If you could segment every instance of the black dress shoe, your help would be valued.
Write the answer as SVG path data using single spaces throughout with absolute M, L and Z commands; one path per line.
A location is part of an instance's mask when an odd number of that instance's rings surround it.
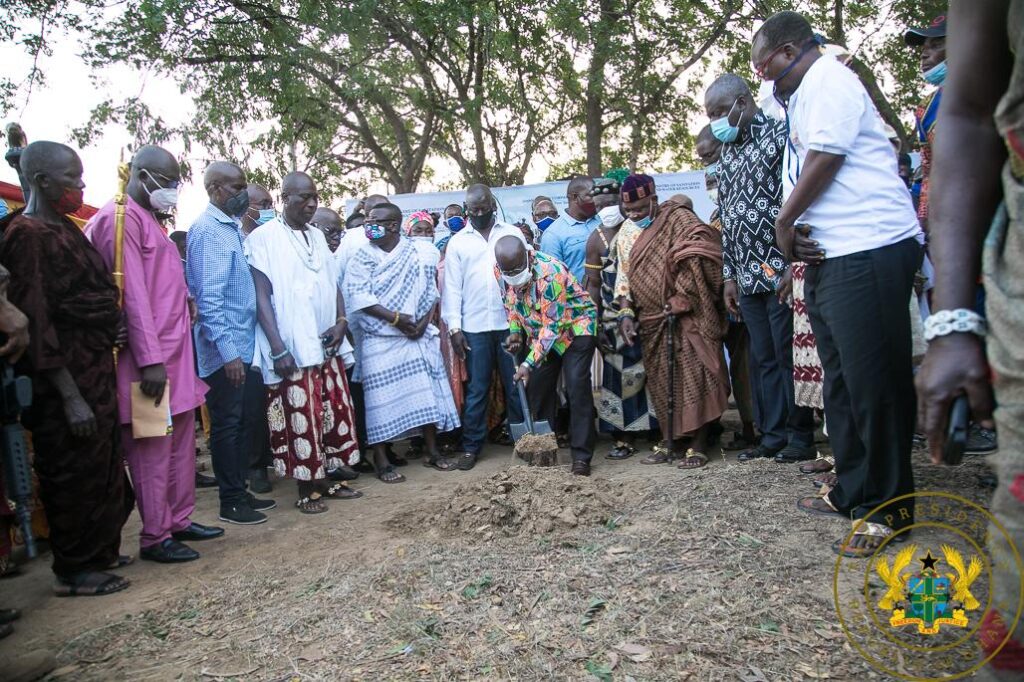
M 355 480 L 360 476 L 359 472 L 346 465 L 341 466 L 327 471 L 327 476 L 330 480 L 337 481 L 346 481 Z
M 776 454 L 774 459 L 777 463 L 788 464 L 816 459 L 817 451 L 815 447 L 802 447 L 794 445 L 787 445 Z
M 180 563 L 195 560 L 200 557 L 199 553 L 174 539 L 168 538 L 158 545 L 144 548 L 139 552 L 142 559 L 162 563 Z
M 573 475 L 586 476 L 590 476 L 591 472 L 591 466 L 589 462 L 582 460 L 574 460 L 571 467 L 571 472 Z
M 195 476 L 195 486 L 197 489 L 202 488 L 209 488 L 218 486 L 215 478 L 196 471 Z
M 192 522 L 189 527 L 184 530 L 172 533 L 173 540 L 182 541 L 201 541 L 221 537 L 225 532 L 223 528 L 203 525 L 198 523 Z
M 758 446 L 742 452 L 737 456 L 737 460 L 741 462 L 746 462 L 764 458 L 774 458 L 780 450 L 778 450 L 766 447 L 763 445 L 758 445 Z

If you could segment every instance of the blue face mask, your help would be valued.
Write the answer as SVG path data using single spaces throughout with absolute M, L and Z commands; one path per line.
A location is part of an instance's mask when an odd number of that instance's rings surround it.
M 716 162 L 705 167 L 704 169 L 706 177 L 717 177 L 719 164 L 720 163 Z
M 937 86 L 942 85 L 946 77 L 947 67 L 945 60 L 924 72 L 923 77 L 928 83 Z
M 737 139 L 739 132 L 739 125 L 734 126 L 729 123 L 730 117 L 738 101 L 737 99 L 733 104 L 726 116 L 710 121 L 710 127 L 713 134 L 719 141 L 726 143 L 732 143 Z
M 542 219 L 536 223 L 537 227 L 540 232 L 544 232 L 555 220 L 555 218 L 549 216 Z
M 633 222 L 639 228 L 644 229 L 648 227 L 652 224 L 653 220 L 649 215 L 644 218 Z
M 366 223 L 364 226 L 364 234 L 370 241 L 378 240 L 384 237 L 386 233 L 386 228 L 382 225 L 371 223 Z
M 456 233 L 465 227 L 465 219 L 461 216 L 452 216 L 445 221 L 446 225 L 452 233 Z
M 276 217 L 276 211 L 273 209 L 259 209 L 259 216 L 254 221 L 257 226 L 262 225 L 272 220 Z

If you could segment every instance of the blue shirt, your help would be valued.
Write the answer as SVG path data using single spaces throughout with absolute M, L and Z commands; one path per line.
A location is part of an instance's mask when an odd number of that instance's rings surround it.
M 559 260 L 567 266 L 580 283 L 585 281 L 586 244 L 591 234 L 600 224 L 600 220 L 596 215 L 586 220 L 578 220 L 566 213 L 562 213 L 541 235 L 540 251 L 548 254 Z
M 211 203 L 187 232 L 186 277 L 189 288 L 198 308 L 198 319 L 195 329 L 195 342 L 200 377 L 208 377 L 232 360 L 239 358 L 246 364 L 251 364 L 255 348 L 256 308 L 256 297 L 253 279 L 243 251 L 240 224 Z

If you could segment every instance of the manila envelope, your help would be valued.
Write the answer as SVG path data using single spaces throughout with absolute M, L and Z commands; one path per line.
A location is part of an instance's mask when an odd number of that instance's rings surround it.
M 165 384 L 163 396 L 159 405 L 155 405 L 155 399 L 143 394 L 141 390 L 141 382 L 131 382 L 131 408 L 133 437 L 137 439 L 155 437 L 164 437 L 171 433 L 172 425 L 169 402 L 170 385 L 168 380 Z

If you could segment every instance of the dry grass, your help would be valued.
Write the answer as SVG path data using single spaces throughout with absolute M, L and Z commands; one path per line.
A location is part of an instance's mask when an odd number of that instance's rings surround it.
M 796 496 L 814 493 L 809 478 L 770 462 L 740 464 L 718 460 L 698 472 L 681 472 L 669 467 L 641 467 L 636 461 L 602 469 L 595 479 L 571 480 L 564 469 L 518 468 L 453 490 L 446 500 L 416 499 L 394 512 L 385 559 L 373 565 L 344 565 L 331 558 L 307 563 L 299 546 L 288 557 L 255 564 L 202 585 L 165 609 L 136 615 L 69 640 L 60 655 L 67 679 L 407 680 L 551 679 L 744 681 L 880 679 L 847 644 L 835 620 L 831 594 L 832 542 L 845 532 L 849 523 L 805 515 L 794 508 Z M 953 490 L 984 501 L 975 479 L 983 466 L 977 458 L 955 471 L 930 468 L 918 455 L 918 488 Z M 549 523 L 553 508 L 568 508 L 584 499 L 594 513 L 574 513 L 576 523 Z

